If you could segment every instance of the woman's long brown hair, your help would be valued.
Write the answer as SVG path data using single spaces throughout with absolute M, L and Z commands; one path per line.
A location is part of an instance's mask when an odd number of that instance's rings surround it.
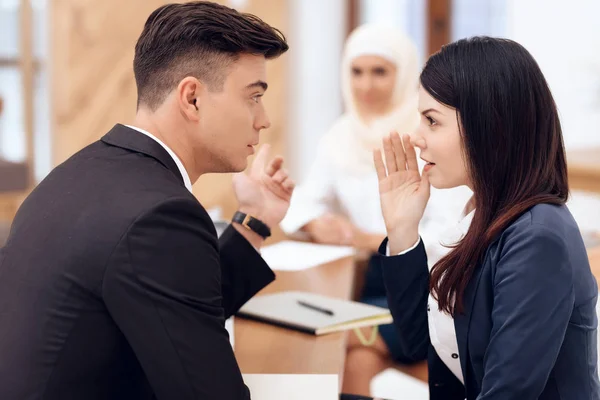
M 438 101 L 456 110 L 463 142 L 464 155 L 474 194 L 475 213 L 467 235 L 432 268 L 430 280 L 430 291 L 438 302 L 440 309 L 453 315 L 464 312 L 463 296 L 474 271 L 483 260 L 488 247 L 513 221 L 530 208 L 540 203 L 563 204 L 568 200 L 567 167 L 561 128 L 557 108 L 547 83 L 538 65 L 529 52 L 517 43 L 510 40 L 485 37 L 476 37 L 461 40 L 445 46 L 428 60 L 421 74 L 421 83 L 424 89 Z

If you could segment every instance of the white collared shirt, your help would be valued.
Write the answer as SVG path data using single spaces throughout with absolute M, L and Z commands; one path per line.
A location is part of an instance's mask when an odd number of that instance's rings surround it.
M 454 321 L 452 316 L 439 310 L 438 303 L 429 293 L 428 302 L 428 321 L 430 340 L 437 353 L 440 358 L 459 380 L 464 384 L 464 379 L 461 367 Z M 444 234 L 442 238 L 442 243 L 448 245 L 456 243 L 465 236 L 470 226 L 474 214 L 474 210 L 461 219 L 455 227 Z
M 126 125 L 126 126 L 139 132 L 149 137 L 154 140 L 164 148 L 174 161 L 179 170 L 184 182 L 185 187 L 192 193 L 192 186 L 190 178 L 188 173 L 183 164 L 179 158 L 167 145 L 150 133 L 140 128 L 130 125 Z
M 462 372 L 459 355 L 456 333 L 453 318 L 448 314 L 439 310 L 438 303 L 430 293 L 428 297 L 428 323 L 430 339 L 432 345 L 440 358 L 444 363 L 460 381 L 464 384 L 464 378 Z M 474 210 L 468 214 L 463 216 L 453 228 L 448 230 L 441 235 L 440 239 L 441 245 L 451 245 L 456 243 L 465 236 L 469 228 L 473 218 Z M 417 247 L 421 240 L 420 237 L 416 244 L 410 248 L 397 254 L 400 255 L 405 254 Z M 433 264 L 429 264 L 429 271 L 432 268 Z

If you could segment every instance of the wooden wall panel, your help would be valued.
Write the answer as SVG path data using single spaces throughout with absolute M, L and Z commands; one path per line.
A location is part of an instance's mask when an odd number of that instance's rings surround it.
M 159 0 L 52 0 L 51 5 L 51 44 L 53 160 L 56 166 L 77 151 L 99 138 L 116 123 L 130 123 L 135 115 L 136 91 L 132 68 L 135 43 L 149 14 L 156 8 L 171 1 Z M 278 153 L 284 152 L 283 127 L 286 112 L 285 89 L 287 69 L 284 56 L 269 63 L 268 70 L 269 89 L 264 99 L 273 126 L 262 134 L 261 143 L 270 142 Z M 203 176 L 194 187 L 194 192 L 206 207 L 222 206 L 225 217 L 229 217 L 235 208 L 230 174 Z M 288 1 L 248 0 L 241 10 L 255 14 L 286 33 Z M 229 2 L 221 0 L 225 5 Z
M 451 16 L 452 4 L 452 0 L 427 0 L 428 50 L 428 54 L 431 55 L 440 50 L 442 46 L 451 42 L 451 24 L 452 20 Z
M 132 68 L 135 41 L 140 33 L 146 18 L 152 10 L 166 2 L 162 0 L 102 0 L 53 0 L 51 4 L 51 50 L 53 159 L 55 164 L 59 164 L 74 153 L 100 137 L 116 123 L 131 121 L 135 114 L 136 91 Z

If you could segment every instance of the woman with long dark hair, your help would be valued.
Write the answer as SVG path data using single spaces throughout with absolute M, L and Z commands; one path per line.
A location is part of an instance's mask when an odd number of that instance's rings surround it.
M 380 248 L 378 259 L 383 269 L 389 304 L 404 352 L 417 359 L 428 354 L 431 399 L 570 399 L 600 399 L 597 364 L 597 319 L 595 309 L 598 291 L 578 227 L 565 204 L 569 193 L 565 152 L 557 108 L 542 72 L 528 51 L 512 40 L 476 37 L 449 44 L 429 59 L 420 76 L 419 109 L 422 121 L 412 136 L 393 134 L 383 140 L 385 161 L 379 151 L 374 152 L 382 209 L 388 236 Z M 429 270 L 423 242 L 419 236 L 418 225 L 429 196 L 429 184 L 439 189 L 467 185 L 475 194 L 465 207 L 464 217 L 457 226 L 452 250 Z M 420 149 L 420 156 L 427 164 L 420 175 L 415 148 Z

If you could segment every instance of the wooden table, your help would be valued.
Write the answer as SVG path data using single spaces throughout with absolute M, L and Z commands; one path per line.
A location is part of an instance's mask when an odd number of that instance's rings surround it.
M 338 374 L 341 389 L 345 358 L 347 333 L 335 333 L 318 337 L 274 326 L 240 318 L 235 318 L 235 353 L 242 372 L 247 373 L 296 374 Z M 287 290 L 304 290 L 346 299 L 351 299 L 354 283 L 355 265 L 351 257 L 304 271 L 292 272 L 277 272 L 277 280 L 258 294 L 264 294 Z M 427 382 L 426 362 L 408 367 L 397 366 L 399 370 Z M 588 251 L 592 272 L 600 283 L 600 246 Z
M 569 184 L 572 189 L 578 189 L 587 191 L 600 192 L 600 147 L 573 151 L 567 153 L 568 161 L 568 166 Z
M 236 317 L 235 322 L 235 353 L 242 373 L 303 374 L 338 374 L 341 382 L 344 368 L 347 332 L 316 336 Z M 354 279 L 354 262 L 352 258 L 346 258 L 328 264 L 302 271 L 290 272 L 276 272 L 277 279 L 258 294 L 265 294 L 288 290 L 303 290 L 345 299 L 351 299 Z

